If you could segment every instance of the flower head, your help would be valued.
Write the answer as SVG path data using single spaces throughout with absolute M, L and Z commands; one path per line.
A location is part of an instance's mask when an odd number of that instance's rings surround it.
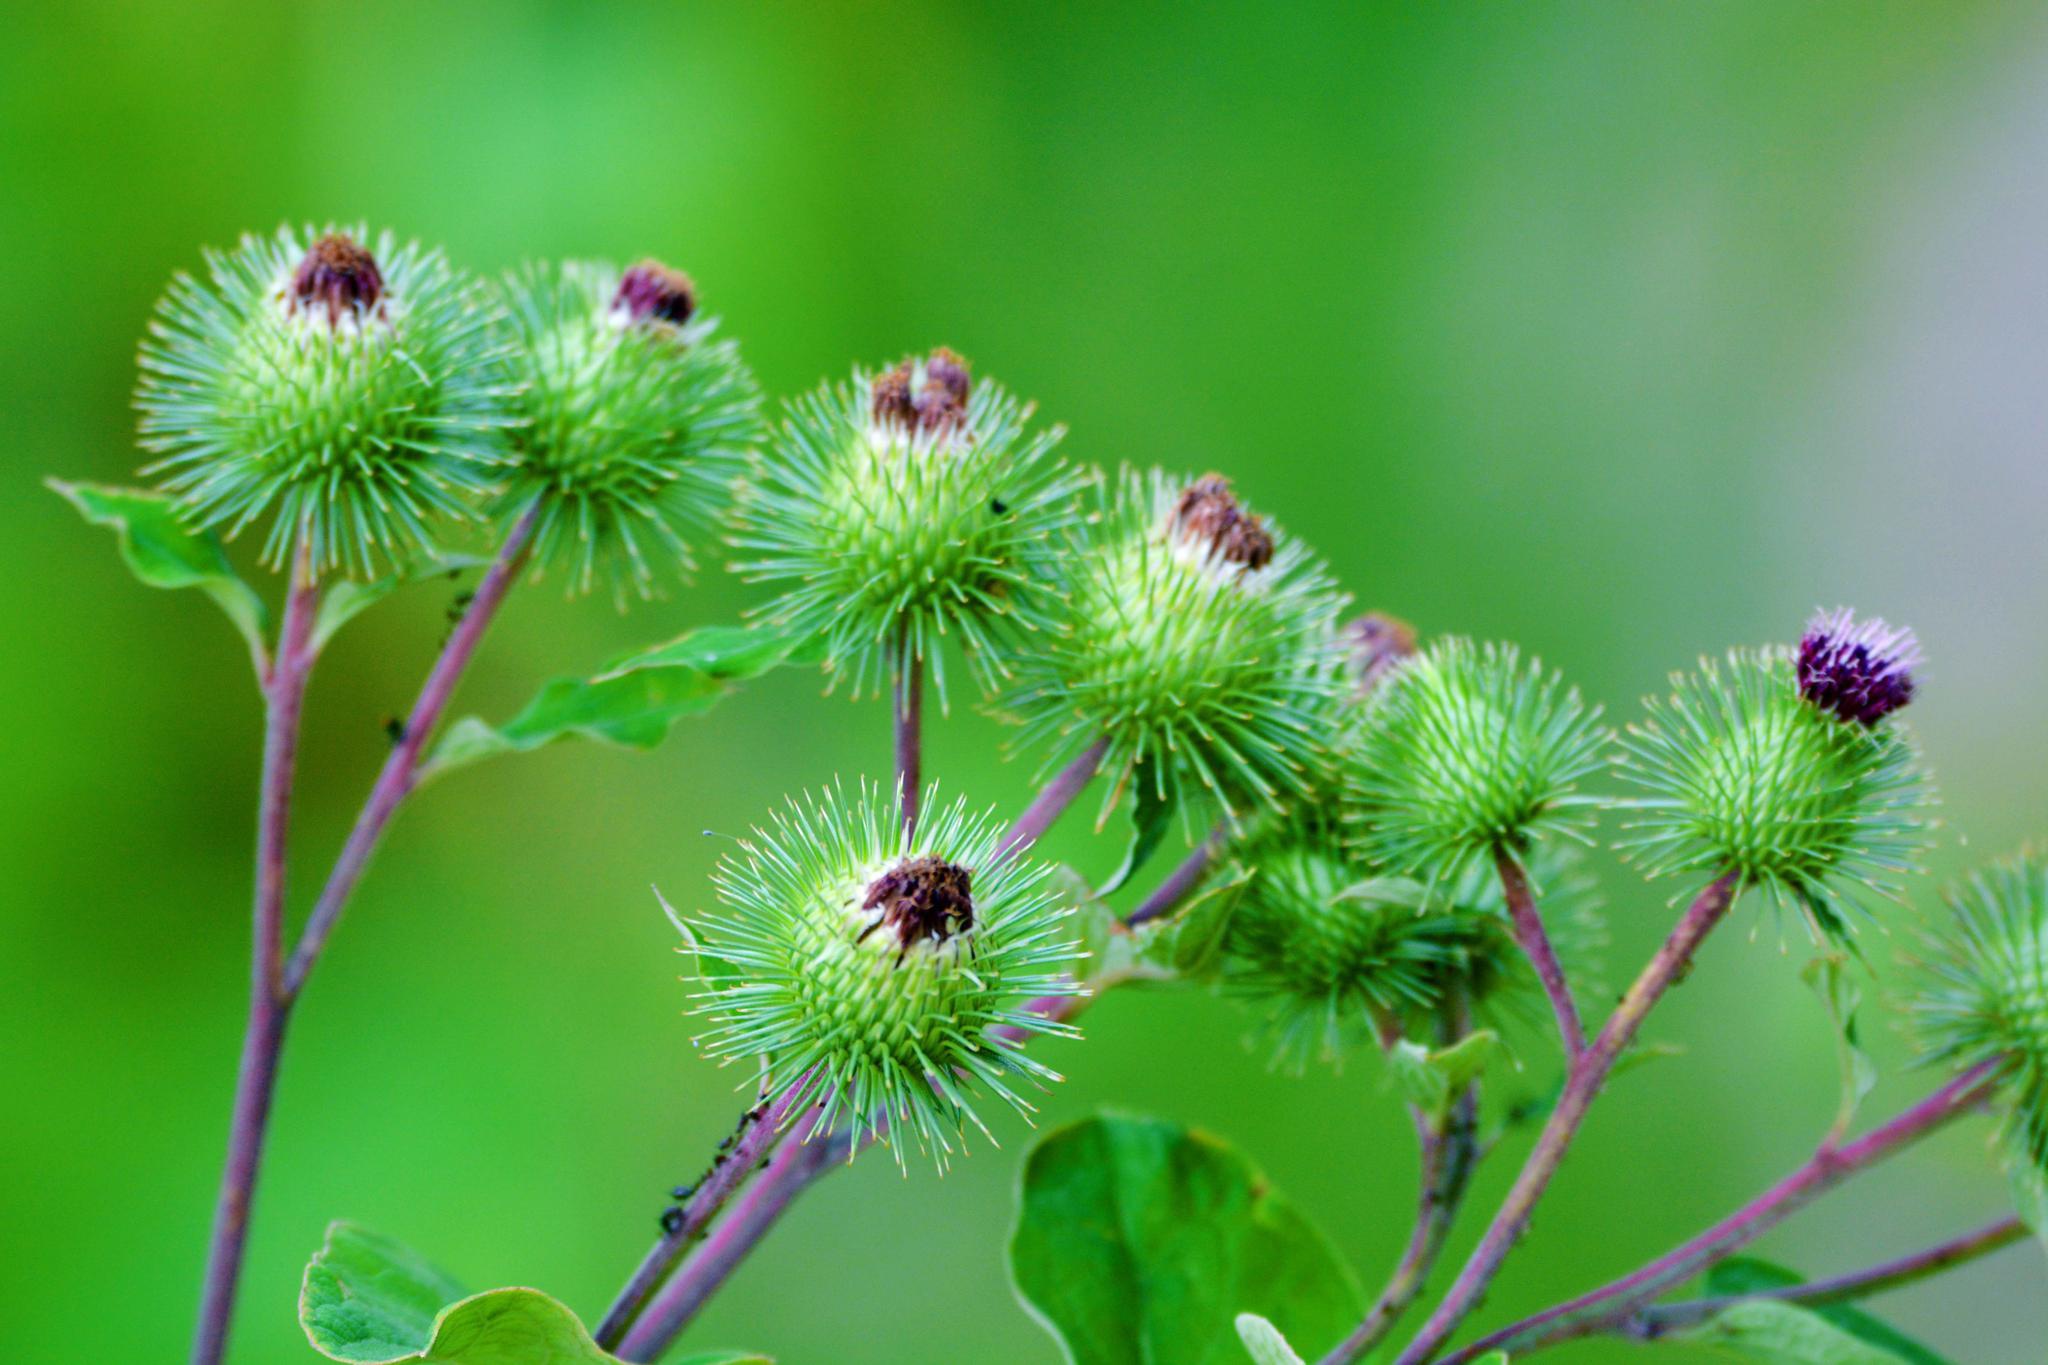
M 1858 623 L 1848 608 L 1829 613 L 1815 613 L 1798 645 L 1797 666 L 1799 690 L 1809 703 L 1842 719 L 1872 726 L 1907 704 L 1916 692 L 1912 671 L 1923 661 L 1917 639 L 1911 629 L 1890 627 L 1880 618 Z
M 140 352 L 141 439 L 198 525 L 224 525 L 229 535 L 272 515 L 265 560 L 282 564 L 302 535 L 314 569 L 364 574 L 436 550 L 441 527 L 473 518 L 472 502 L 501 458 L 509 373 L 491 334 L 493 315 L 472 287 L 452 272 L 440 254 L 382 233 L 371 248 L 366 231 L 281 229 L 273 238 L 245 237 L 232 252 L 208 255 L 208 279 L 174 278 Z
M 2031 850 L 1975 873 L 1945 894 L 1953 916 L 1950 932 L 1938 945 L 1927 983 L 1913 1007 L 1920 1040 L 1933 1059 L 1967 1067 L 2003 1057 L 2009 1059 L 2009 1093 L 2013 1098 L 2005 1129 L 2014 1153 L 2038 1179 L 2048 1178 L 2048 857 Z
M 940 641 L 957 636 L 985 687 L 1006 671 L 1007 642 L 1047 627 L 1057 604 L 1059 533 L 1076 516 L 1076 480 L 1054 453 L 1061 429 L 1030 430 L 1031 409 L 991 382 L 972 380 L 965 360 L 944 347 L 873 376 L 857 373 L 851 386 L 825 387 L 795 403 L 761 470 L 742 487 L 732 543 L 752 557 L 733 566 L 751 580 L 781 589 L 758 613 L 766 619 L 825 640 L 828 668 L 858 696 L 885 686 L 890 673 L 915 660 L 930 661 L 943 704 L 947 697 Z
M 1816 935 L 1839 940 L 1849 931 L 1844 910 L 1872 893 L 1895 895 L 1895 879 L 1927 844 L 1926 811 L 1932 796 L 1910 743 L 1893 719 L 1866 723 L 1808 703 L 1791 653 L 1779 650 L 1731 652 L 1723 665 L 1705 659 L 1695 674 L 1675 676 L 1669 700 L 1648 699 L 1645 718 L 1628 729 L 1621 773 L 1650 792 L 1628 803 L 1637 813 L 1622 844 L 1652 877 L 1685 871 L 1713 878 L 1732 871 L 1742 883 L 1803 911 Z
M 1310 551 L 1243 507 L 1218 475 L 1184 483 L 1162 473 L 1126 471 L 1103 496 L 1098 512 L 1072 539 L 1065 556 L 1067 598 L 1058 629 L 1018 665 L 1019 680 L 1004 705 L 1024 723 L 1024 742 L 1048 741 L 1056 759 L 1105 739 L 1103 771 L 1111 776 L 1104 814 L 1142 764 L 1161 788 L 1211 796 L 1235 819 L 1303 791 L 1322 752 L 1334 699 L 1344 690 L 1335 624 L 1343 599 Z
M 1014 1084 L 1055 1080 L 1057 1075 L 1023 1053 L 1017 1036 L 1041 1033 L 1073 1036 L 1076 1030 L 1023 1008 L 1033 998 L 1074 992 L 1064 969 L 1080 955 L 1047 882 L 1050 866 L 997 852 L 1002 828 L 990 814 L 970 814 L 962 801 L 941 808 L 929 792 L 915 834 L 906 834 L 898 807 L 864 786 L 851 800 L 836 786 L 789 804 L 720 863 L 713 880 L 724 907 L 691 925 L 706 967 L 697 1012 L 710 1022 L 699 1042 L 707 1055 L 724 1060 L 757 1059 L 774 1087 L 797 1086 L 800 1104 L 821 1106 L 818 1132 L 844 1122 L 863 1135 L 892 1131 L 945 1159 L 968 1121 L 987 1132 L 971 1105 L 978 1084 L 1028 1115 L 1031 1109 Z
M 1366 699 L 1344 756 L 1349 795 L 1348 810 L 1364 857 L 1433 884 L 1454 877 L 1498 848 L 1520 849 L 1549 832 L 1582 837 L 1598 802 L 1577 789 L 1582 779 L 1601 768 L 1610 736 L 1576 693 L 1534 659 L 1525 662 L 1515 647 L 1448 638 L 1399 665 Z
M 585 591 L 606 575 L 617 592 L 651 592 L 664 562 L 685 573 L 692 568 L 690 535 L 715 519 L 760 432 L 759 391 L 733 340 L 717 338 L 718 319 L 703 315 L 689 277 L 654 260 L 623 270 L 593 261 L 529 268 L 505 285 L 520 390 L 515 403 L 514 468 L 500 506 L 506 518 L 537 508 L 533 555 L 537 564 L 566 563 L 572 590 Z

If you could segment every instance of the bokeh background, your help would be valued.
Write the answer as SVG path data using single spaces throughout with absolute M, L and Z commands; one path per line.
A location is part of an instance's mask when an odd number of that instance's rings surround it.
M 1075 457 L 1228 470 L 1253 501 L 1320 546 L 1364 605 L 1537 649 L 1625 719 L 1668 670 L 1732 643 L 1787 639 L 1814 605 L 1850 602 L 1918 626 L 1932 661 L 1914 717 L 1943 782 L 1947 828 L 1937 867 L 1869 949 L 1887 962 L 1947 871 L 2048 832 L 2048 431 L 2048 25 L 2022 7 L 1806 4 L 1449 6 L 582 5 L 50 0 L 14 7 L 0 52 L 0 407 L 8 416 L 0 587 L 0 1332 L 12 1360 L 176 1360 L 185 1351 L 241 1019 L 258 711 L 236 640 L 203 598 L 146 592 L 39 479 L 131 477 L 133 347 L 162 283 L 207 246 L 287 219 L 362 218 L 425 237 L 482 272 L 559 254 L 661 255 L 689 267 L 775 394 L 943 340 L 1068 423 Z M 886 716 L 788 675 L 749 690 L 650 757 L 569 745 L 450 778 L 403 813 L 297 1015 L 250 1252 L 236 1360 L 310 1361 L 293 1316 L 300 1265 L 338 1214 L 415 1243 L 473 1284 L 534 1283 L 594 1315 L 648 1241 L 667 1186 L 694 1173 L 737 1109 L 730 1079 L 692 1058 L 671 936 L 647 888 L 701 901 L 716 831 L 739 831 L 788 789 L 887 763 Z M 1687 1054 L 1620 1080 L 1484 1313 L 1494 1323 L 1626 1269 L 1712 1219 L 1805 1156 L 1834 1106 L 1831 1047 L 1794 943 L 1745 912 L 1653 1026 Z M 835 1365 L 1055 1361 L 1056 1348 L 1010 1299 L 1003 1263 L 1022 1128 L 940 1180 L 874 1159 L 818 1188 L 687 1338 Z M 1047 1118 L 1110 1104 L 1202 1123 L 1242 1144 L 1375 1281 L 1407 1233 L 1412 1153 L 1374 1063 L 1286 1081 L 1246 1054 L 1231 1006 L 1195 996 L 1123 995 L 1096 1011 Z M 323 871 L 442 629 L 440 588 L 385 607 L 347 631 L 314 682 L 299 826 L 301 895 Z M 1768 1252 L 1819 1273 L 1970 1226 L 2002 1206 L 1976 1124 L 1869 1176 L 1772 1237 Z M 517 594 L 457 708 L 504 716 L 544 678 L 739 612 L 750 593 L 721 570 L 628 615 L 546 585 Z M 2039 1365 L 2048 1328 L 2041 1253 L 2030 1245 L 1881 1306 L 1962 1361 Z M 929 769 L 989 804 L 1021 805 L 1033 765 L 1002 761 L 1000 726 L 960 707 L 931 737 Z M 1667 894 L 1611 871 L 1617 964 L 1631 969 L 1668 924 Z M 1885 1025 L 1880 1114 L 1922 1088 Z M 1070 820 L 1055 851 L 1099 872 L 1114 853 Z M 1520 1140 L 1480 1180 L 1482 1209 L 1512 1175 Z M 1557 1360 L 1620 1361 L 1623 1348 L 1585 1344 Z

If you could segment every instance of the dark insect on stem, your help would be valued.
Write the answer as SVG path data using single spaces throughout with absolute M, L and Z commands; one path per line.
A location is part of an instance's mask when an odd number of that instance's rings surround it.
M 662 1212 L 658 1221 L 665 1236 L 673 1237 L 680 1232 L 684 1223 L 685 1215 L 683 1207 L 672 1205 Z
M 990 510 L 993 515 L 1001 517 L 1008 514 L 1010 508 L 1001 498 L 992 498 L 990 504 Z
M 381 722 L 381 728 L 387 739 L 394 747 L 404 742 L 407 736 L 407 729 L 403 720 L 396 716 L 387 714 Z

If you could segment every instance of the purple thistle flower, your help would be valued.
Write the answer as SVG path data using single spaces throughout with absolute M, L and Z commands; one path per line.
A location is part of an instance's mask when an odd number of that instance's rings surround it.
M 681 326 L 688 322 L 696 308 L 695 288 L 689 276 L 652 258 L 634 264 L 623 273 L 612 304 L 612 309 L 633 324 L 653 320 Z
M 1877 617 L 1858 623 L 1849 608 L 1818 613 L 1810 620 L 1800 642 L 1797 663 L 1798 686 L 1803 697 L 1819 709 L 1869 727 L 1907 704 L 1915 693 L 1912 671 L 1923 659 L 1917 639 L 1911 629 L 1891 627 Z

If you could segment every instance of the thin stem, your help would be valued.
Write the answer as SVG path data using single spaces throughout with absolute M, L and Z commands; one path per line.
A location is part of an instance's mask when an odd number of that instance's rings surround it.
M 1416 1223 L 1405 1251 L 1377 1300 L 1351 1335 L 1323 1359 L 1321 1365 L 1344 1365 L 1358 1359 L 1384 1339 L 1420 1294 L 1450 1232 L 1476 1163 L 1477 1088 L 1468 1086 L 1446 1118 L 1422 1123 L 1421 1190 Z
M 1219 825 L 1126 917 L 1125 924 L 1133 927 L 1170 913 L 1195 889 L 1206 876 L 1227 841 L 1226 829 Z
M 827 1170 L 844 1162 L 850 1153 L 850 1136 L 844 1133 L 812 1139 L 813 1114 L 805 1116 L 794 1133 L 776 1149 L 762 1175 L 735 1200 L 730 1210 L 619 1342 L 615 1352 L 626 1362 L 656 1359 L 727 1279 L 804 1189 Z
M 288 998 L 297 998 L 391 817 L 416 784 L 425 746 L 441 719 L 467 666 L 529 556 L 540 504 L 536 503 L 514 525 L 432 668 L 405 723 L 404 733 L 393 747 L 305 925 L 285 970 L 282 989 Z
M 798 1088 L 792 1086 L 771 1103 L 757 1105 L 742 1116 L 735 1136 L 722 1143 L 709 1171 L 682 1207 L 681 1216 L 671 1221 L 618 1295 L 594 1334 L 599 1345 L 610 1349 L 622 1341 L 689 1248 L 698 1239 L 719 1210 L 748 1179 L 775 1146 L 791 1116 Z
M 1727 1257 L 1843 1181 L 1977 1107 L 1997 1084 L 2008 1061 L 1999 1057 L 1976 1066 L 1880 1127 L 1847 1144 L 1824 1143 L 1806 1163 L 1736 1212 L 1664 1256 L 1606 1286 L 1510 1326 L 1446 1358 L 1445 1365 L 1473 1360 L 1488 1350 L 1508 1349 L 1518 1357 L 1533 1348 L 1608 1330 L 1642 1305 Z
M 1584 1030 L 1563 969 L 1549 940 L 1525 872 L 1512 852 L 1503 847 L 1495 850 L 1495 861 L 1509 912 L 1514 938 L 1534 969 L 1551 1006 L 1568 1059 L 1578 1057 L 1586 1045 Z
M 2029 1237 L 2032 1230 L 2017 1216 L 2008 1216 L 1931 1248 L 1843 1275 L 1744 1294 L 1712 1297 L 1640 1309 L 1617 1327 L 1616 1334 L 1635 1339 L 1654 1340 L 1703 1322 L 1740 1303 L 1766 1299 L 1816 1308 L 1866 1298 L 1928 1278 L 1987 1255 Z
M 1096 741 L 1060 770 L 1006 832 L 997 850 L 997 856 L 1007 855 L 1035 843 L 1069 807 L 1096 774 L 1108 746 L 1108 739 L 1104 738 Z
M 1612 1068 L 1653 1007 L 1686 970 L 1701 943 L 1725 915 L 1740 885 L 1733 871 L 1714 881 L 1695 899 L 1611 1015 L 1592 1044 L 1574 1057 L 1558 1102 L 1505 1200 L 1453 1285 L 1416 1338 L 1398 1358 L 1395 1365 L 1419 1365 L 1433 1358 L 1477 1303 L 1524 1231 Z
M 921 715 L 924 686 L 924 666 L 922 657 L 914 654 L 906 629 L 901 642 L 892 705 L 896 781 L 906 835 L 915 832 L 921 789 Z
M 742 1194 L 699 1251 L 682 1266 L 624 1337 L 614 1352 L 629 1361 L 653 1360 L 669 1347 L 700 1308 L 755 1248 L 802 1192 L 831 1172 L 845 1167 L 856 1150 L 853 1135 L 844 1130 L 819 1135 L 806 1128 L 799 1139 L 781 1144 L 761 1177 Z M 1028 1003 L 1025 1010 L 1058 1021 L 1070 1020 L 1090 1003 L 1089 995 L 1061 995 L 1038 998 Z M 1009 1041 L 1021 1041 L 1030 1035 L 1018 1027 L 1006 1024 L 990 1032 Z M 879 1127 L 862 1135 L 861 1149 L 880 1139 L 883 1129 Z
M 264 666 L 263 686 L 266 720 L 259 803 L 251 960 L 250 1003 L 232 1108 L 228 1151 L 214 1217 L 191 1360 L 197 1365 L 213 1365 L 222 1358 L 232 1317 L 249 1218 L 276 1081 L 278 1059 L 291 1002 L 281 987 L 282 938 L 290 809 L 304 696 L 314 659 L 311 638 L 319 595 L 306 538 L 300 537 L 275 658 Z

